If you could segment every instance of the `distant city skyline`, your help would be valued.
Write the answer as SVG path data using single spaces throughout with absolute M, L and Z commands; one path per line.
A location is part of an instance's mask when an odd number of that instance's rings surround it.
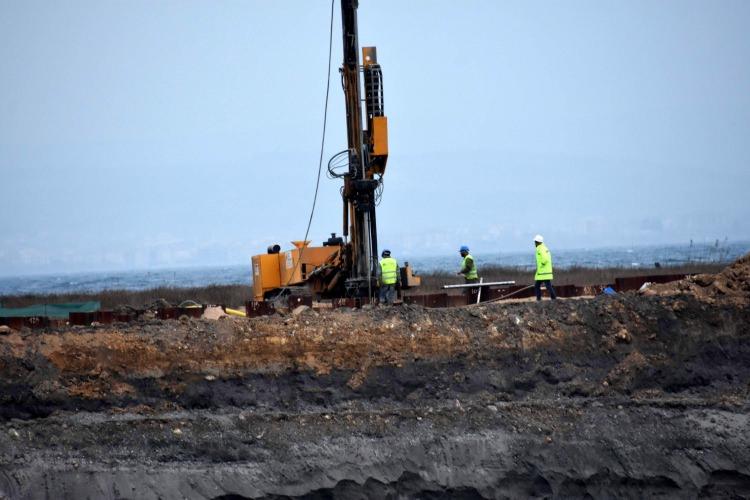
M 377 46 L 384 75 L 385 111 L 389 118 L 390 155 L 378 217 L 379 243 L 401 256 L 446 256 L 464 243 L 479 252 L 513 252 L 527 250 L 535 233 L 543 233 L 553 248 L 568 249 L 750 240 L 750 140 L 750 39 L 747 35 L 750 2 L 736 1 L 526 2 L 361 0 L 359 12 L 360 44 Z M 325 88 L 330 4 L 327 0 L 279 2 L 134 1 L 73 1 L 61 3 L 33 1 L 0 3 L 0 173 L 4 206 L 0 220 L 0 275 L 242 264 L 274 242 L 283 246 L 304 236 L 315 184 Z M 340 11 L 336 4 L 326 160 L 346 146 L 343 98 L 337 70 L 341 60 Z M 318 243 L 341 229 L 340 183 L 323 177 L 310 239 Z

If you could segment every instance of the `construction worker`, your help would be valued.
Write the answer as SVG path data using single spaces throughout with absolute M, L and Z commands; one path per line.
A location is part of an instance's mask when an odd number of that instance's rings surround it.
M 544 284 L 551 297 L 552 301 L 556 299 L 556 294 L 552 285 L 553 274 L 552 269 L 552 260 L 550 251 L 544 243 L 544 238 L 540 235 L 536 235 L 534 239 L 536 250 L 536 263 L 535 284 L 536 300 L 541 302 L 541 286 Z
M 396 298 L 396 285 L 400 280 L 398 263 L 396 259 L 391 257 L 391 251 L 386 249 L 382 253 L 382 258 L 380 261 L 380 266 L 379 283 L 380 281 L 379 298 L 381 304 L 393 304 Z
M 460 271 L 456 275 L 463 275 L 466 283 L 478 283 L 479 281 L 478 271 L 473 257 L 470 255 L 468 246 L 460 246 L 460 254 L 463 258 Z

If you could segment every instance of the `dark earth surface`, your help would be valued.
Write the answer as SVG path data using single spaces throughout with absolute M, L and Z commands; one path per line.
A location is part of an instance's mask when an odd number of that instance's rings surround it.
M 644 292 L 537 303 L 492 304 L 446 309 L 427 309 L 415 306 L 357 310 L 301 311 L 254 319 L 158 321 L 40 331 L 6 331 L 0 334 L 0 498 L 207 498 L 211 499 L 354 498 L 727 498 L 750 498 L 750 258 L 746 256 L 717 275 L 700 275 L 679 283 L 654 287 Z

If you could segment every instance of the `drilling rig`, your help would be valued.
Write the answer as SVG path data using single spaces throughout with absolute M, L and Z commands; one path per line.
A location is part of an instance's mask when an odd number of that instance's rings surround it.
M 311 294 L 317 298 L 372 298 L 377 290 L 378 250 L 376 207 L 380 195 L 388 156 L 387 118 L 384 113 L 383 78 L 375 47 L 362 47 L 362 65 L 360 65 L 357 20 L 358 0 L 341 0 L 343 47 L 343 63 L 340 71 L 346 106 L 347 148 L 332 157 L 328 164 L 328 176 L 343 180 L 342 190 L 343 215 L 342 236 L 333 233 L 320 247 L 310 246 L 310 241 L 293 241 L 293 249 L 282 252 L 279 245 L 270 246 L 266 254 L 252 256 L 254 299 L 260 301 L 287 294 Z M 402 289 L 419 285 L 419 279 L 408 264 L 401 268 Z

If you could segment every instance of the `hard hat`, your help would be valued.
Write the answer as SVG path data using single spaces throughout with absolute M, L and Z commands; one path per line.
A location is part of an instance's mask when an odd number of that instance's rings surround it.
M 465 245 L 464 245 L 460 247 L 460 252 L 469 252 L 469 247 Z
M 387 249 L 384 249 L 382 252 L 381 256 L 386 257 L 391 255 L 391 251 Z
M 534 238 L 534 241 L 539 243 L 543 243 L 544 239 L 543 239 L 542 235 L 537 234 Z

